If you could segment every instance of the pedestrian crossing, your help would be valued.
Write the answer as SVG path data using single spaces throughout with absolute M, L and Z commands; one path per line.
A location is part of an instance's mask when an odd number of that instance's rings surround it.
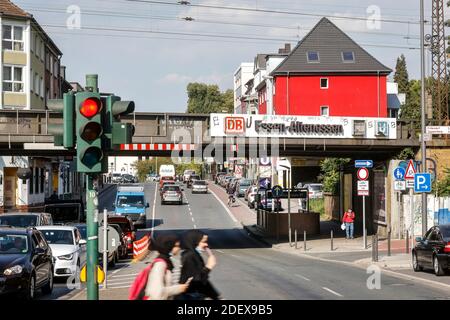
M 135 264 L 129 264 L 119 269 L 108 272 L 106 284 L 106 289 L 110 289 L 129 288 L 141 270 L 147 265 L 143 263 L 137 263 Z M 104 289 L 104 284 L 99 285 L 99 289 Z

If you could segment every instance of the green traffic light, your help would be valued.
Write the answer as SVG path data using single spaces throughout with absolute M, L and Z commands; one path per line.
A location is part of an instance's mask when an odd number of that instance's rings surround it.
M 83 164 L 89 168 L 92 168 L 97 164 L 103 159 L 103 154 L 102 150 L 97 147 L 89 147 L 85 150 L 81 151 L 80 158 L 81 156 L 80 160 Z

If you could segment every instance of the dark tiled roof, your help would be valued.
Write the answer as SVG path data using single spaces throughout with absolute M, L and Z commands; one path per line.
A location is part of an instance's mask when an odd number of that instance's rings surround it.
M 0 0 L 0 12 L 1 14 L 14 16 L 26 18 L 32 17 L 28 13 L 23 10 L 10 1 L 8 0 Z
M 392 70 L 382 64 L 355 42 L 327 18 L 322 18 L 319 22 L 297 45 L 292 52 L 272 73 L 272 75 L 277 75 L 289 73 L 352 73 L 375 73 L 378 71 L 383 74 L 390 74 Z M 318 51 L 320 63 L 307 63 L 307 51 Z M 344 63 L 342 59 L 342 51 L 353 51 L 355 60 L 353 63 Z

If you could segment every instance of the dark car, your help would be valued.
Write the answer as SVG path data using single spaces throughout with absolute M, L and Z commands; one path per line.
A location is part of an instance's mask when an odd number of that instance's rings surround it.
M 422 239 L 422 237 L 416 237 L 416 244 L 412 251 L 412 259 L 414 272 L 421 271 L 424 269 L 433 269 L 436 276 L 441 276 L 448 272 L 450 267 L 450 224 L 445 225 L 431 227 Z
M 125 232 L 122 229 L 118 224 L 108 224 L 108 226 L 114 228 L 118 233 L 120 237 L 120 244 L 118 248 L 118 254 L 120 259 L 123 259 L 128 257 L 127 248 L 127 240 Z
M 0 214 L 0 225 L 6 225 L 18 228 L 24 228 L 38 226 L 51 225 L 53 224 L 53 220 L 51 215 L 47 213 L 37 213 L 21 212 L 16 213 L 8 213 Z
M 279 199 L 273 199 L 271 191 L 266 191 L 265 189 L 261 189 L 257 192 L 260 196 L 260 200 L 258 204 L 258 206 L 254 206 L 257 208 L 268 211 L 272 211 L 273 207 L 273 201 L 275 201 L 275 210 L 278 211 L 283 211 L 283 209 L 281 205 L 281 200 Z
M 4 226 L 0 226 L 0 294 L 5 294 L 18 293 L 23 299 L 33 299 L 37 289 L 41 289 L 44 294 L 51 294 L 53 287 L 53 272 L 54 267 L 51 249 L 40 232 L 33 228 L 15 228 Z
M 133 243 L 136 239 L 136 234 L 133 222 L 130 217 L 124 216 L 115 215 L 111 215 L 106 219 L 108 219 L 108 223 L 115 224 L 119 225 L 122 230 L 125 234 L 126 241 L 127 245 L 127 252 L 132 254 L 133 250 Z
M 191 187 L 194 180 L 201 180 L 200 176 L 196 174 L 192 174 L 192 176 L 191 174 L 187 183 L 187 188 L 190 188 Z
M 129 174 L 123 174 L 122 177 L 123 181 L 121 182 L 126 183 L 136 183 L 137 181 L 137 180 L 133 175 Z
M 237 183 L 236 190 L 237 188 L 238 197 L 244 197 L 246 192 L 248 189 L 252 184 L 252 180 L 248 179 L 240 179 Z

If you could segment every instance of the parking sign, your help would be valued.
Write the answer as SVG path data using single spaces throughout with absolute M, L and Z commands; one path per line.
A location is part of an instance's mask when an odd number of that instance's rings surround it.
M 414 177 L 414 192 L 419 193 L 430 193 L 431 191 L 431 174 L 429 173 L 416 173 Z

